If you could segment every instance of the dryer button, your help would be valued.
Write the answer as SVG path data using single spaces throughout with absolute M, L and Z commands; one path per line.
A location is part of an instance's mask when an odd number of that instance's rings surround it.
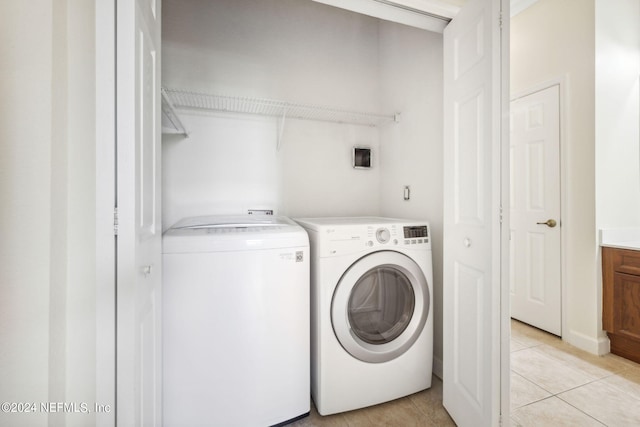
M 367 246 L 372 247 L 374 243 L 372 242 L 374 241 L 368 241 L 367 244 Z

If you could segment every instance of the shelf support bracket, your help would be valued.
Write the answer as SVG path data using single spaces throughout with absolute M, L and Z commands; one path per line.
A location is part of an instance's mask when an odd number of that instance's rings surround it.
M 182 122 L 179 118 L 176 112 L 175 108 L 170 99 L 164 88 L 161 88 L 162 108 L 162 113 L 165 118 L 169 121 L 178 134 L 180 134 L 187 138 L 189 137 L 189 133 L 186 129 Z
M 280 151 L 285 124 L 287 109 L 285 108 L 284 107 L 283 111 L 281 119 L 280 118 L 278 129 L 277 144 L 276 148 L 278 152 Z

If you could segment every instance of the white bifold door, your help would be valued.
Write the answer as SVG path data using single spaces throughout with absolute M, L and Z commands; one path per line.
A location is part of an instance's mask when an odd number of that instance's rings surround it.
M 501 19 L 502 6 L 500 0 L 470 0 L 444 30 L 444 162 L 445 166 L 444 187 L 443 344 L 443 404 L 458 426 L 498 426 L 503 415 L 507 414 L 508 388 L 508 322 L 502 319 L 507 315 L 502 283 L 508 267 L 508 231 L 502 209 L 503 199 L 508 198 L 508 158 L 504 144 L 508 136 L 504 110 L 505 92 L 508 87 L 508 70 L 504 67 L 506 51 L 502 38 Z M 503 15 L 508 22 L 509 13 L 506 8 Z
M 160 39 L 160 12 L 161 0 L 117 0 L 117 127 L 117 202 L 119 219 L 117 241 L 117 426 L 161 426 L 161 271 L 160 170 Z

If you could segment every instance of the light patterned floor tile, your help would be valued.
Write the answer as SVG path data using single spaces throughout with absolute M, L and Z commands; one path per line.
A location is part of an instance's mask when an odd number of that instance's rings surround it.
M 604 425 L 581 411 L 566 403 L 556 397 L 551 397 L 540 401 L 520 408 L 512 412 L 511 416 L 513 425 L 524 427 L 601 427 Z
M 511 407 L 512 411 L 518 408 L 551 396 L 549 392 L 541 388 L 513 371 L 511 373 L 511 393 L 510 391 Z
M 343 413 L 325 416 L 319 415 L 312 401 L 310 416 L 289 425 L 293 427 L 355 427 L 386 426 L 390 427 L 401 426 L 408 426 L 425 427 L 429 426 L 448 427 L 455 427 L 455 424 L 442 405 L 442 381 L 433 375 L 431 388 L 415 394 L 389 402 Z
M 570 364 L 550 357 L 533 349 L 526 349 L 511 354 L 511 369 L 538 386 L 553 394 L 556 394 L 588 383 L 594 380 L 594 378 L 572 368 Z
M 326 416 L 322 416 L 321 417 L 312 401 L 311 406 L 310 415 L 289 425 L 292 427 L 348 427 L 348 424 L 343 414 L 337 414 Z
M 438 378 L 434 376 L 432 380 L 432 387 L 429 389 L 409 396 L 409 398 L 412 402 L 422 413 L 426 415 L 429 421 L 427 425 L 440 426 L 455 426 L 455 424 L 442 404 L 442 381 Z
M 518 422 L 513 419 L 511 416 L 508 425 L 511 427 L 522 427 Z
M 602 380 L 602 382 L 610 385 L 623 392 L 628 394 L 637 399 L 640 399 L 640 371 L 636 370 L 626 370 L 618 374 L 610 376 Z
M 529 336 L 512 331 L 511 336 L 511 340 L 517 342 L 523 348 L 529 348 L 544 344 L 545 342 L 535 337 Z
M 385 426 L 389 427 L 398 426 L 424 426 L 429 425 L 429 418 L 414 405 L 410 399 L 404 398 L 371 407 L 365 412 L 368 424 L 356 424 L 364 426 Z M 346 416 L 349 426 L 355 425 L 350 420 L 351 413 L 347 413 Z
M 582 372 L 596 379 L 603 378 L 621 372 L 626 369 L 626 365 L 617 358 L 613 358 L 608 355 L 604 356 L 596 356 L 579 349 L 568 344 L 562 344 L 553 345 L 544 344 L 533 348 L 533 350 L 560 361 L 568 364 L 574 369 Z
M 602 381 L 598 381 L 589 384 L 561 394 L 558 397 L 608 426 L 623 427 L 640 426 L 640 400 L 626 393 L 620 391 L 611 385 Z
M 562 342 L 561 338 L 543 331 L 521 322 L 511 319 L 511 338 L 529 347 L 531 347 L 543 344 L 549 344 L 551 345 Z
M 518 351 L 524 349 L 529 347 L 524 344 L 519 342 L 515 339 L 512 338 L 510 341 L 510 352 Z
M 592 355 L 567 344 L 557 337 L 517 321 L 512 321 L 511 358 L 511 417 L 506 424 L 514 427 L 611 426 L 640 425 L 640 365 L 611 354 L 601 357 Z M 313 405 L 310 416 L 290 425 L 296 427 L 431 426 L 446 427 L 456 425 L 442 405 L 442 381 L 434 376 L 431 388 L 404 398 L 376 406 L 329 416 L 320 416 Z M 622 409 L 623 415 L 615 415 L 615 409 Z

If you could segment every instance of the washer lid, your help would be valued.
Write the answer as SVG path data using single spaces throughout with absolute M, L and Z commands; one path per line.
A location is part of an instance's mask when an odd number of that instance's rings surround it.
M 163 234 L 163 253 L 191 253 L 252 250 L 293 247 L 308 246 L 308 237 L 305 231 L 298 225 L 286 217 L 244 215 L 242 216 L 206 216 L 186 218 L 177 223 Z
M 295 223 L 286 217 L 266 215 L 240 215 L 232 216 L 211 215 L 207 216 L 203 216 L 184 218 L 172 226 L 171 229 L 183 229 L 187 228 L 191 229 L 206 228 L 228 228 L 232 229 L 243 228 L 276 227 L 286 225 L 295 225 Z

